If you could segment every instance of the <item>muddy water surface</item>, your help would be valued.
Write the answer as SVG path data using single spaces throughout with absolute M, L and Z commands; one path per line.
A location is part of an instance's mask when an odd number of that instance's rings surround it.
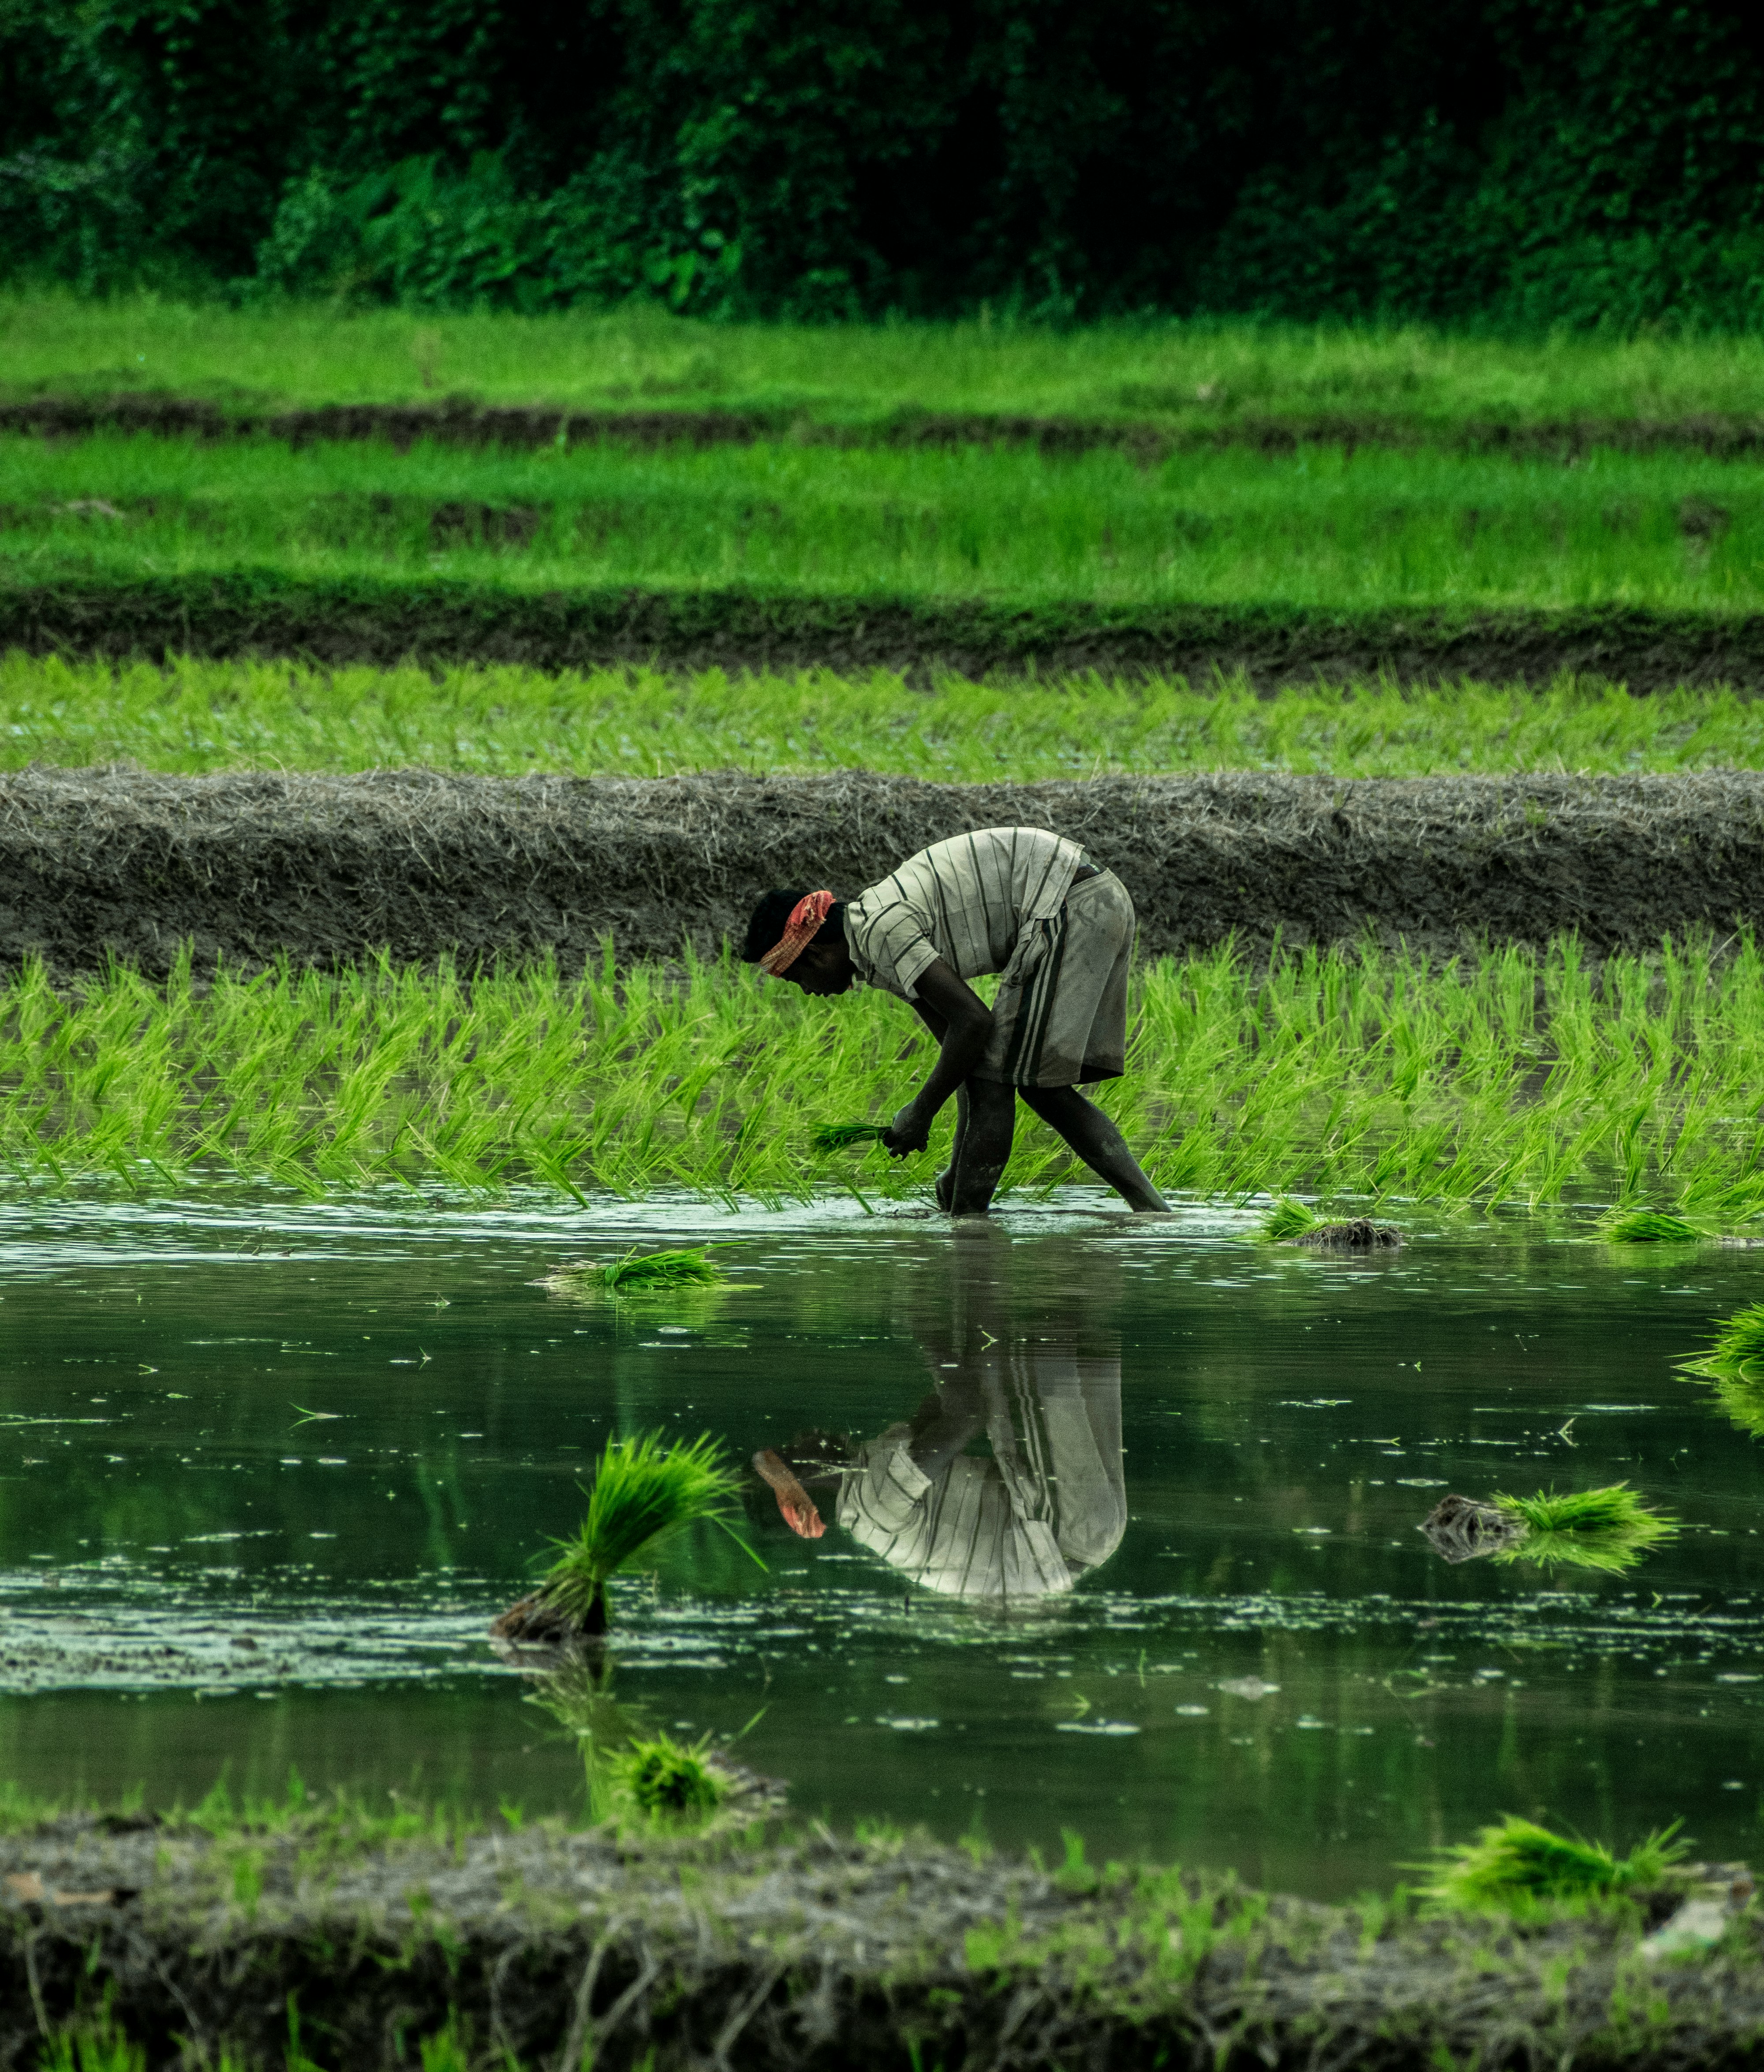
M 1158 1225 L 1085 1211 L 1078 1194 L 968 1227 L 832 1205 L 728 1216 L 686 1205 L 577 1212 L 521 1200 L 494 1209 L 402 1193 L 309 1204 L 220 1188 L 167 1201 L 15 1190 L 0 1205 L 0 1776 L 35 1792 L 197 1797 L 224 1771 L 235 1790 L 281 1791 L 289 1777 L 547 1808 L 580 1805 L 579 1757 L 483 1639 L 487 1620 L 521 1589 L 544 1540 L 575 1523 L 586 1467 L 608 1434 L 660 1425 L 796 1460 L 825 1528 L 799 1538 L 756 1477 L 749 1513 L 763 1572 L 711 1531 L 680 1545 L 656 1577 L 615 1586 L 615 1694 L 637 1718 L 685 1733 L 741 1734 L 740 1753 L 833 1820 L 878 1815 L 1057 1851 L 1068 1827 L 1103 1854 L 1235 1864 L 1249 1880 L 1324 1895 L 1389 1882 L 1401 1864 L 1505 1810 L 1544 1815 L 1622 1842 L 1680 1815 L 1703 1854 L 1754 1856 L 1764 1773 L 1764 1568 L 1758 1447 L 1672 1369 L 1716 1318 L 1757 1297 L 1764 1254 L 1694 1248 L 1618 1253 L 1567 1223 L 1421 1228 L 1396 1256 L 1352 1262 L 1248 1245 L 1246 1216 L 1195 1208 Z M 1437 1498 L 1622 1479 L 1682 1516 L 1685 1533 L 1624 1576 L 1439 1558 L 1415 1528 Z M 619 1307 L 532 1285 L 563 1260 L 705 1236 L 730 1240 L 730 1291 Z

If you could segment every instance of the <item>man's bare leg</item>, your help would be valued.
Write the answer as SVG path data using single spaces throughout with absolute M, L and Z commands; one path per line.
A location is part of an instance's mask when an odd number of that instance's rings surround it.
M 959 1121 L 956 1153 L 948 1174 L 947 1198 L 941 1182 L 938 1190 L 939 1204 L 953 1215 L 986 1214 L 1009 1159 L 1014 1133 L 1016 1088 L 993 1081 L 971 1079 L 957 1096 L 963 1106 Z
M 1113 1122 L 1075 1087 L 1023 1087 L 1018 1090 L 1030 1108 L 1059 1134 L 1069 1147 L 1137 1212 L 1169 1212 L 1169 1205 L 1138 1165 Z
M 952 1142 L 949 1164 L 938 1176 L 934 1186 L 935 1198 L 940 1209 L 948 1213 L 956 1174 L 960 1163 L 964 1140 L 968 1121 L 969 1108 L 966 1085 L 958 1089 L 956 1096 L 956 1121 Z

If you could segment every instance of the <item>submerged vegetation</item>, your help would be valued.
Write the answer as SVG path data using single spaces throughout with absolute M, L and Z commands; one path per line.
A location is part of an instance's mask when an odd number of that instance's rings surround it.
M 1522 1918 L 1556 1906 L 1594 1901 L 1660 1885 L 1686 1855 L 1685 1845 L 1675 1840 L 1676 1826 L 1651 1834 L 1621 1859 L 1602 1844 L 1560 1836 L 1532 1820 L 1508 1816 L 1482 1829 L 1473 1841 L 1442 1851 L 1420 1894 L 1438 1906 L 1471 1911 L 1507 1913 Z
M 113 1174 L 130 1186 L 162 1186 L 195 1171 L 232 1171 L 306 1189 L 421 1178 L 478 1190 L 534 1181 L 576 1195 L 685 1186 L 718 1199 L 807 1198 L 826 1178 L 801 1115 L 889 1111 L 920 1072 L 896 1003 L 869 993 L 829 1005 L 769 987 L 729 960 L 671 971 L 521 968 L 478 976 L 376 964 L 331 973 L 280 968 L 199 977 L 187 960 L 162 985 L 118 965 L 101 979 L 61 989 L 34 964 L 0 986 L 0 1157 L 18 1172 Z M 1541 952 L 1513 945 L 1436 967 L 1418 955 L 1378 949 L 1281 954 L 1259 970 L 1226 948 L 1144 968 L 1137 977 L 1131 1069 L 1100 1098 L 1166 1191 L 1422 1198 L 1466 1203 L 1648 1198 L 1733 1223 L 1764 1212 L 1764 1127 L 1751 1112 L 1764 1060 L 1764 955 L 1744 939 L 1721 956 L 1694 943 L 1593 965 L 1571 939 Z M 1054 1184 L 1072 1173 L 1063 1145 L 1024 1116 L 1007 1179 L 1018 1189 Z M 878 1161 L 864 1192 L 900 1196 L 921 1183 L 915 1170 Z
M 1728 690 L 1664 690 L 1637 699 L 1620 686 L 1566 678 L 1548 690 L 1466 682 L 1400 689 L 1380 682 L 1289 687 L 1268 699 L 1240 677 L 1195 687 L 1165 677 L 1133 682 L 1089 676 L 1038 681 L 1036 693 L 950 676 L 911 687 L 897 672 L 670 675 L 644 669 L 550 672 L 513 667 L 375 668 L 183 659 L 169 666 L 70 661 L 12 651 L 0 656 L 0 767 L 134 758 L 160 771 L 197 773 L 246 767 L 342 771 L 410 764 L 472 774 L 664 775 L 730 768 L 769 772 L 853 767 L 950 781 L 1247 768 L 1362 777 L 1556 771 L 1669 772 L 1764 765 L 1764 703 Z

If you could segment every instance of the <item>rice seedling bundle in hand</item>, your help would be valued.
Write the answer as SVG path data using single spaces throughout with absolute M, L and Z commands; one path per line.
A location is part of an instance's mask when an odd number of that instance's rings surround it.
M 586 1515 L 576 1535 L 552 1542 L 559 1552 L 537 1589 L 492 1623 L 492 1634 L 505 1640 L 551 1646 L 602 1635 L 607 1630 L 606 1589 L 611 1576 L 656 1552 L 662 1543 L 697 1520 L 707 1519 L 728 1534 L 761 1568 L 766 1564 L 731 1522 L 738 1511 L 742 1480 L 709 1434 L 672 1445 L 657 1432 L 609 1441 L 598 1465 Z
M 1585 1902 L 1658 1885 L 1670 1877 L 1686 1852 L 1684 1844 L 1673 1841 L 1678 1823 L 1652 1834 L 1620 1860 L 1602 1845 L 1560 1836 L 1530 1820 L 1509 1816 L 1481 1830 L 1474 1841 L 1445 1850 L 1431 1867 L 1432 1881 L 1419 1889 L 1423 1898 L 1455 1910 L 1526 1915 L 1555 1905 Z
M 813 1133 L 812 1143 L 816 1151 L 824 1153 L 849 1149 L 857 1145 L 882 1141 L 886 1133 L 886 1126 L 867 1123 L 820 1124 Z
M 1564 1564 L 1615 1573 L 1628 1569 L 1655 1546 L 1678 1536 L 1678 1521 L 1671 1515 L 1651 1510 L 1626 1482 L 1577 1492 L 1540 1491 L 1528 1498 L 1499 1494 L 1493 1506 L 1523 1526 L 1523 1538 L 1497 1554 L 1496 1559 Z

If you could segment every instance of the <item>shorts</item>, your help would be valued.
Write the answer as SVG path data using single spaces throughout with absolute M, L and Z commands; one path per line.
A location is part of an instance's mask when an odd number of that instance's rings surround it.
M 994 998 L 993 1038 L 973 1076 L 1018 1086 L 1084 1085 L 1120 1076 L 1124 1073 L 1129 976 L 1135 931 L 1135 913 L 1129 894 L 1112 871 L 1104 870 L 1072 886 L 1058 915 L 1025 925 Z

